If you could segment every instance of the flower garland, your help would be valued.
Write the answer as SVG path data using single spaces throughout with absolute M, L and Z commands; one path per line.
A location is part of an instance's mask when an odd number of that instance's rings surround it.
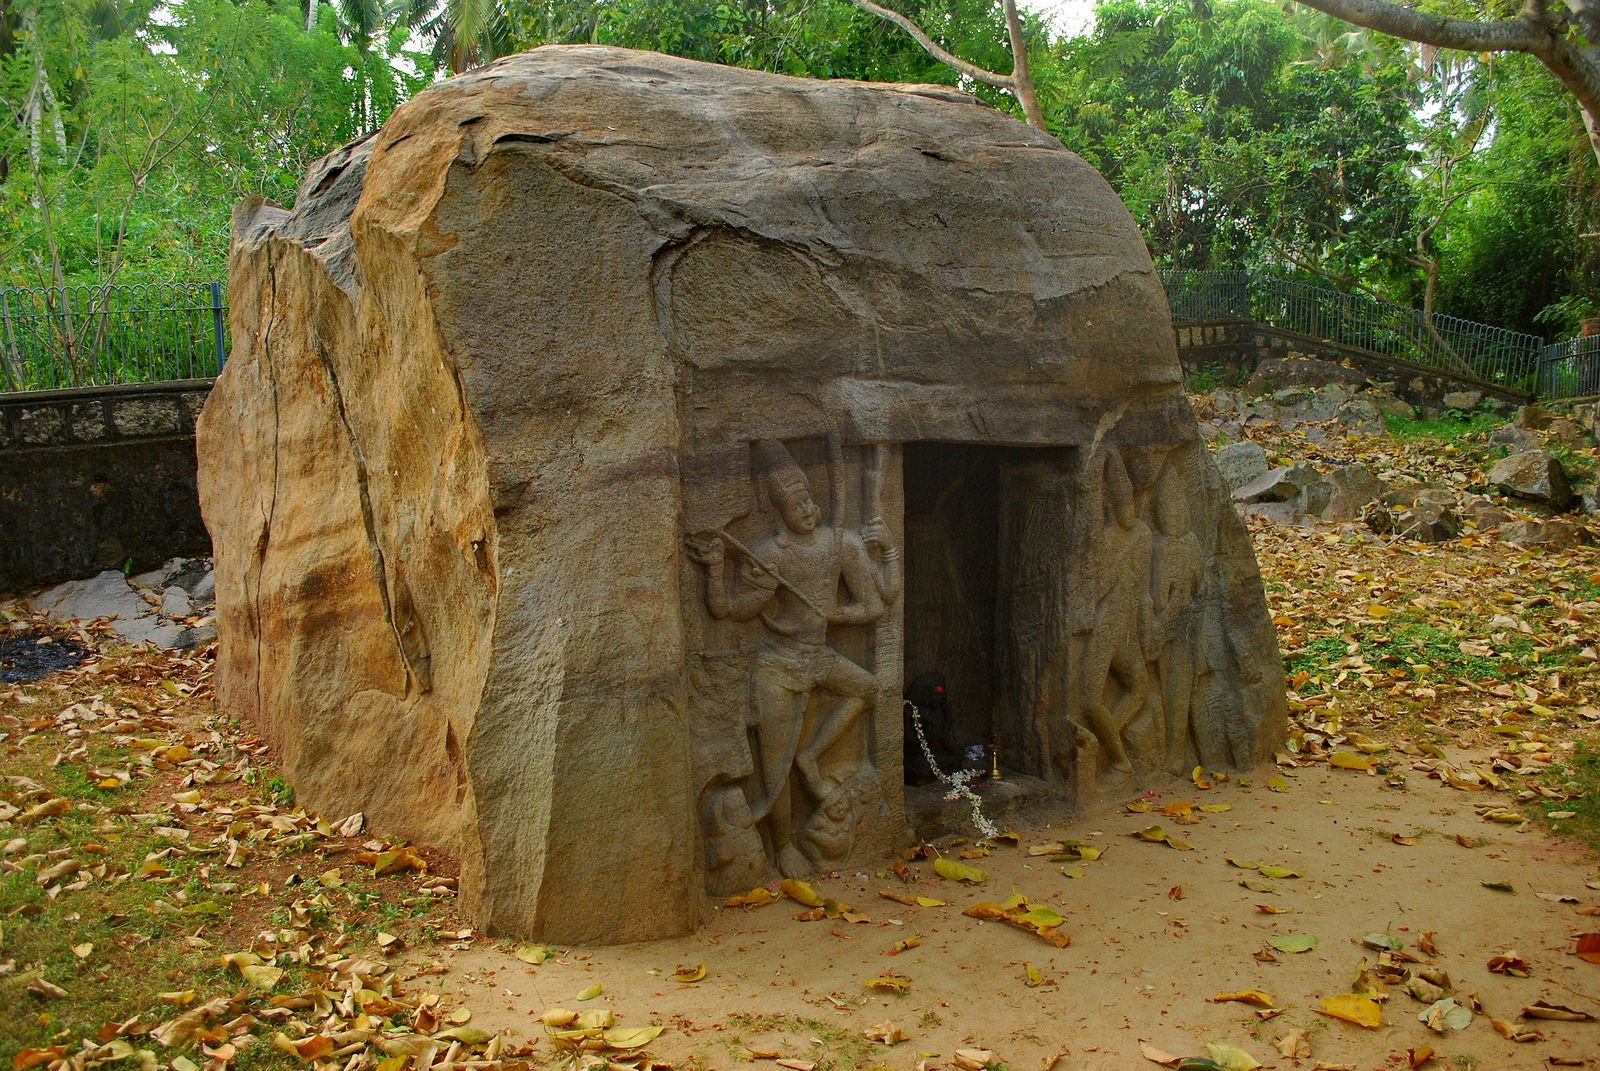
M 919 708 L 907 699 L 903 706 L 911 711 L 912 722 L 923 754 L 931 771 L 938 780 L 946 786 L 945 800 L 965 799 L 970 801 L 972 822 L 985 839 L 999 837 L 1000 830 L 983 814 L 980 797 L 971 787 L 971 782 L 980 776 L 980 771 L 968 769 L 946 774 L 939 768 L 924 734 Z

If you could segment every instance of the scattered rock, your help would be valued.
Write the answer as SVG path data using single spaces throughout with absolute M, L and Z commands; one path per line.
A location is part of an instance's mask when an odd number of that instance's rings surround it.
M 1488 482 L 1494 485 L 1504 494 L 1559 510 L 1565 509 L 1570 505 L 1573 495 L 1567 476 L 1559 460 L 1544 450 L 1530 450 L 1509 455 L 1496 462 L 1488 474 Z
M 1386 417 L 1394 417 L 1405 420 L 1415 420 L 1417 412 L 1411 404 L 1387 391 L 1378 388 L 1364 393 L 1362 397 L 1370 401 Z
M 1527 405 L 1518 409 L 1512 420 L 1512 424 L 1517 427 L 1532 431 L 1541 431 L 1548 427 L 1552 419 L 1552 415 L 1535 405 Z
M 1308 419 L 1320 421 L 1331 419 L 1351 400 L 1350 391 L 1340 384 L 1334 383 L 1315 390 L 1306 401 L 1305 414 Z
M 1429 502 L 1424 502 L 1400 511 L 1394 518 L 1394 534 L 1425 543 L 1444 542 L 1458 537 L 1462 529 L 1461 519 L 1451 507 Z
M 1456 493 L 1450 488 L 1439 483 L 1408 481 L 1393 486 L 1383 496 L 1384 504 L 1392 508 L 1407 508 L 1418 505 L 1425 505 L 1454 508 L 1456 504 Z
M 186 617 L 194 613 L 189 594 L 182 587 L 172 586 L 163 591 L 161 597 L 160 613 L 164 616 L 171 618 Z
M 1600 487 L 1591 483 L 1579 487 L 1574 490 L 1580 507 L 1584 513 L 1591 515 L 1600 515 Z
M 1294 470 L 1286 466 L 1271 469 L 1255 479 L 1235 489 L 1232 496 L 1235 502 L 1246 504 L 1289 501 L 1298 498 L 1302 485 L 1295 479 Z M 1305 466 L 1294 466 L 1297 470 Z
M 1361 372 L 1325 361 L 1299 357 L 1271 358 L 1260 362 L 1246 385 L 1246 392 L 1252 394 L 1264 394 L 1280 388 L 1293 386 L 1320 387 L 1336 383 L 1358 388 L 1366 385 L 1366 377 Z
M 1338 420 L 1355 432 L 1368 435 L 1382 435 L 1386 430 L 1382 413 L 1375 403 L 1366 397 L 1356 397 L 1348 400 L 1341 405 L 1335 414 Z
M 1462 511 L 1467 521 L 1480 532 L 1492 530 L 1513 519 L 1511 514 L 1489 499 L 1475 496 L 1463 503 Z
M 1573 418 L 1562 416 L 1551 419 L 1544 432 L 1545 441 L 1568 447 L 1578 447 L 1586 444 L 1589 435 Z
M 1509 452 L 1516 453 L 1539 450 L 1543 447 L 1542 441 L 1536 433 L 1512 424 L 1507 424 L 1495 429 L 1490 436 L 1490 444 L 1506 446 Z
M 1383 484 L 1367 465 L 1355 464 L 1331 471 L 1324 476 L 1330 490 L 1328 503 L 1321 513 L 1322 519 L 1332 521 L 1353 521 L 1361 518 L 1366 507 L 1380 498 L 1383 492 Z
M 1445 408 L 1465 412 L 1474 411 L 1482 403 L 1484 396 L 1481 391 L 1471 390 L 1446 392 L 1441 399 Z
M 1507 541 L 1522 545 L 1538 545 L 1560 547 L 1572 547 L 1591 544 L 1593 540 L 1586 529 L 1576 522 L 1560 519 L 1513 520 L 1500 526 L 1500 536 Z
M 1246 440 L 1225 445 L 1216 451 L 1215 460 L 1221 474 L 1230 491 L 1234 491 L 1259 478 L 1269 470 L 1269 464 L 1265 449 L 1258 443 Z
M 1233 496 L 1236 503 L 1248 507 L 1244 512 L 1269 518 L 1277 523 L 1296 523 L 1306 515 L 1320 515 L 1329 503 L 1332 488 L 1310 464 L 1298 464 L 1291 467 L 1281 467 L 1273 469 L 1235 491 Z
M 105 619 L 116 636 L 131 644 L 151 643 L 162 649 L 187 649 L 215 638 L 215 630 L 206 618 L 194 626 L 188 622 L 208 601 L 213 586 L 209 563 L 199 559 L 173 559 L 161 569 L 130 578 L 115 570 L 107 570 L 91 578 L 67 582 L 43 591 L 29 602 L 32 607 L 45 613 L 53 623 Z M 173 580 L 193 585 L 195 590 L 208 593 L 203 596 L 194 596 Z

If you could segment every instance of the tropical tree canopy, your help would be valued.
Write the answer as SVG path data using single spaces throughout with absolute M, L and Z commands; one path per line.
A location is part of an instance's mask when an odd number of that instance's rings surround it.
M 1097 166 L 1124 198 L 1162 265 L 1309 273 L 1343 287 L 1546 334 L 1562 333 L 1600 311 L 1600 175 L 1580 101 L 1536 54 L 1452 51 L 1363 30 L 1316 11 L 1255 0 L 1100 0 L 1091 32 L 1060 38 L 1023 2 L 1013 35 L 1000 0 L 608 0 L 15 0 L 0 6 L 0 271 L 9 285 L 222 276 L 232 205 L 255 194 L 287 204 L 311 160 L 378 127 L 396 106 L 432 80 L 541 43 L 598 42 L 795 75 L 952 84 L 1022 118 L 1018 87 L 967 71 L 1011 76 L 1021 49 L 1038 108 L 1030 117 Z

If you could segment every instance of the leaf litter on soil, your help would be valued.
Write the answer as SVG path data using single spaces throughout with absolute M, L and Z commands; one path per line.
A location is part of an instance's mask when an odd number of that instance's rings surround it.
M 448 1003 L 435 985 L 445 957 L 481 938 L 449 913 L 455 890 L 450 861 L 364 830 L 359 816 L 317 817 L 293 806 L 264 746 L 211 708 L 210 656 L 129 652 L 82 628 L 69 635 L 91 659 L 53 677 L 0 689 L 8 773 L 0 782 L 0 868 L 15 879 L 0 907 L 0 993 L 13 1008 L 0 1023 L 14 1070 L 76 1071 L 122 1059 L 182 1071 L 226 1071 L 246 1055 L 348 1071 L 485 1071 L 530 1060 L 534 1045 L 475 1026 L 470 1009 Z M 1291 731 L 1274 771 L 1254 776 L 1269 793 L 1292 793 L 1297 769 L 1316 766 L 1402 788 L 1407 778 L 1429 778 L 1473 801 L 1479 822 L 1513 828 L 1532 820 L 1600 842 L 1600 807 L 1587 804 L 1600 779 L 1600 710 L 1596 704 L 1600 561 L 1592 547 L 1520 548 L 1486 532 L 1431 546 L 1373 534 L 1358 525 L 1289 528 L 1249 521 L 1288 673 Z M 1026 990 L 1058 984 L 1023 956 L 1042 938 L 1061 950 L 1072 916 L 1021 895 L 946 908 L 944 899 L 977 892 L 990 875 L 968 861 L 1003 852 L 1060 864 L 1063 878 L 1116 864 L 1117 854 L 1057 835 L 1026 846 L 1019 835 L 941 854 L 920 849 L 892 866 L 902 884 L 879 895 L 912 910 L 1018 928 L 1014 975 Z M 1254 1005 L 1261 1019 L 1294 1005 L 1358 1027 L 1376 1028 L 1393 993 L 1409 995 L 1429 1032 L 1473 1030 L 1474 999 L 1384 931 L 1326 936 L 1367 949 L 1351 992 L 1268 994 L 1260 988 L 1206 989 L 1221 1006 Z M 1341 434 L 1318 443 L 1269 427 L 1251 430 L 1273 454 L 1330 466 L 1356 461 L 1465 489 L 1482 480 L 1474 453 Z M 613 1012 L 548 1010 L 538 1043 L 582 1066 L 651 1068 L 643 1050 L 663 1025 L 618 1026 Z M 1142 841 L 1203 855 L 1205 828 L 1177 838 L 1163 825 L 1203 825 L 1232 807 L 1145 794 L 1125 808 L 1146 818 L 1125 833 Z M 798 918 L 830 924 L 871 923 L 806 881 L 732 896 L 725 909 L 750 911 L 787 898 L 809 909 Z M 1546 1041 L 1528 1019 L 1587 1024 L 1591 1012 L 1531 997 L 1515 1020 L 1490 1018 L 1495 1034 L 1519 1045 Z M 1195 1042 L 1195 1065 L 1252 1066 L 1255 1058 L 1236 1045 Z M 1301 874 L 1266 858 L 1240 884 L 1265 895 Z M 862 991 L 915 1000 L 909 975 L 876 967 Z M 506 956 L 530 972 L 562 959 L 561 949 L 510 944 Z M 1225 772 L 1196 768 L 1182 786 L 1203 800 L 1231 782 Z M 66 922 L 97 896 L 113 907 L 96 927 Z M 1278 1041 L 1284 1056 L 1308 1057 L 1307 1031 L 1293 1028 Z M 1311 935 L 1286 934 L 1268 942 L 1283 952 L 1312 951 Z M 707 975 L 699 961 L 668 975 L 685 991 Z M 1273 951 L 1240 949 L 1240 964 L 1271 971 Z M 1592 926 L 1580 926 L 1576 958 L 1600 955 Z M 1413 847 L 1429 834 L 1421 816 L 1394 844 Z M 857 1032 L 884 1045 L 905 1040 L 906 1030 Z M 155 953 L 156 968 L 141 977 L 127 965 Z M 574 998 L 593 1003 L 606 989 L 594 981 Z M 1505 952 L 1503 974 L 1519 977 L 1523 961 Z M 39 624 L 8 610 L 13 633 Z M 1290 906 L 1258 904 L 1258 914 L 1290 914 Z M 1468 852 L 1485 839 L 1455 835 Z M 893 943 L 897 953 L 918 947 L 910 937 Z M 1431 932 L 1416 949 L 1435 956 Z M 828 996 L 840 1008 L 864 997 Z M 1411 1048 L 1413 1067 L 1433 1050 Z

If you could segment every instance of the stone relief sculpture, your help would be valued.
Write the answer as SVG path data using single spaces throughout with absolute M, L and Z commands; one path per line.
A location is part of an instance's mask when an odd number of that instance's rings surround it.
M 800 875 L 843 862 L 849 855 L 862 807 L 876 790 L 877 779 L 863 742 L 851 759 L 825 772 L 822 759 L 856 727 L 878 688 L 873 674 L 828 644 L 829 627 L 876 623 L 901 594 L 901 557 L 882 518 L 875 515 L 857 532 L 846 531 L 839 508 L 825 525 L 804 473 L 781 442 L 759 442 L 754 447 L 756 481 L 777 514 L 778 530 L 747 545 L 723 529 L 687 538 L 689 556 L 705 570 L 705 606 L 714 620 L 760 621 L 766 635 L 750 669 L 749 707 L 745 721 L 750 743 L 750 773 L 735 786 L 725 775 L 709 787 L 702 811 L 708 866 L 722 871 L 720 884 L 738 888 L 734 875 L 751 874 L 750 857 L 756 843 L 748 830 L 758 830 L 764 847 L 761 858 L 785 875 Z M 807 719 L 814 694 L 821 700 L 820 715 Z M 730 550 L 740 562 L 731 576 L 726 566 Z
M 1139 504 L 1123 458 L 1114 446 L 1104 445 L 1088 465 L 1086 493 L 1098 507 L 1084 510 L 1085 523 L 1100 526 L 1091 536 L 1088 553 L 1093 565 L 1084 573 L 1100 582 L 1085 607 L 1089 611 L 1079 624 L 1083 635 L 1081 715 L 1100 748 L 1095 778 L 1105 785 L 1131 779 L 1135 773 L 1126 736 L 1129 727 L 1144 711 L 1151 692 L 1146 653 L 1151 650 L 1152 606 L 1148 588 L 1126 564 L 1150 560 L 1153 532 L 1139 514 Z
M 1192 754 L 1189 736 L 1190 695 L 1194 676 L 1194 656 L 1188 627 L 1205 572 L 1205 552 L 1198 534 L 1193 529 L 1187 481 L 1191 476 L 1193 453 L 1181 453 L 1161 471 L 1153 496 L 1155 539 L 1152 574 L 1153 637 L 1151 649 L 1147 652 L 1152 668 L 1152 678 L 1163 707 L 1165 764 L 1170 772 L 1180 772 Z

